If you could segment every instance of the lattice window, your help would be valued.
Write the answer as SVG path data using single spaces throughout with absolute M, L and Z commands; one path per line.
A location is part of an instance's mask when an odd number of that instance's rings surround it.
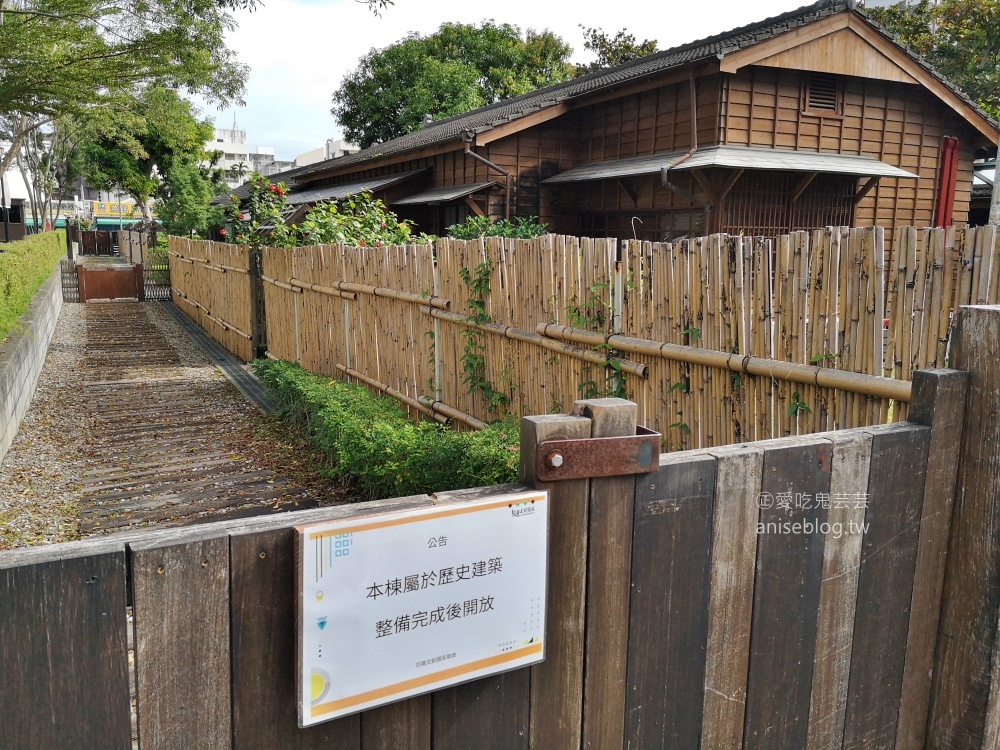
M 810 72 L 807 77 L 805 89 L 805 109 L 809 111 L 826 112 L 839 114 L 842 95 L 840 79 L 836 76 L 822 73 Z

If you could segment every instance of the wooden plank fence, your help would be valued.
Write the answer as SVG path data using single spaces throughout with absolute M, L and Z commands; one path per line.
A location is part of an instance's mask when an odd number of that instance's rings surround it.
M 528 416 L 521 421 L 522 483 L 551 492 L 546 661 L 300 731 L 295 720 L 293 528 L 296 524 L 431 505 L 461 503 L 513 488 L 482 488 L 207 524 L 188 529 L 143 532 L 0 554 L 1 700 L 7 709 L 0 733 L 2 747 L 130 747 L 126 606 L 132 593 L 139 747 L 333 747 L 363 750 L 509 750 L 788 748 L 981 748 L 997 726 L 998 677 L 993 668 L 1000 608 L 999 526 L 988 515 L 1000 483 L 997 432 L 1000 416 L 1000 307 L 964 311 L 953 359 L 972 371 L 940 370 L 914 372 L 913 421 L 662 455 L 654 473 L 541 483 L 533 461 L 539 441 L 634 434 L 637 405 L 617 398 L 579 401 L 570 415 Z
M 262 259 L 268 354 L 330 376 L 349 371 L 372 387 L 395 394 L 426 412 L 447 405 L 476 424 L 510 414 L 559 413 L 581 396 L 624 395 L 638 403 L 638 420 L 663 434 L 666 449 L 688 449 L 897 421 L 906 417 L 910 377 L 915 370 L 945 365 L 953 311 L 960 304 L 1000 302 L 1000 239 L 995 228 L 899 230 L 890 268 L 882 228 L 802 231 L 770 240 L 720 235 L 665 244 L 551 236 L 528 240 L 438 240 L 435 246 L 266 248 Z M 233 327 L 246 334 L 243 295 L 213 264 L 192 266 L 183 255 L 230 247 L 232 265 L 247 268 L 245 248 L 171 239 L 185 250 L 170 257 L 181 273 L 173 283 L 182 308 L 207 320 L 206 328 L 235 353 Z M 703 356 L 701 352 L 721 352 L 730 358 Z M 847 381 L 835 372 L 863 376 Z
M 118 232 L 118 243 L 119 255 L 133 264 L 145 264 L 149 241 L 149 233 L 144 231 L 137 231 L 123 230 Z

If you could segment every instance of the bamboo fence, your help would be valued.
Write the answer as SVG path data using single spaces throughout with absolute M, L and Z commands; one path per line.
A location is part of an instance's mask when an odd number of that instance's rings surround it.
M 578 398 L 620 394 L 639 403 L 639 422 L 663 434 L 664 449 L 704 447 L 904 420 L 913 370 L 946 365 L 952 313 L 960 304 L 1000 302 L 1000 238 L 995 227 L 956 230 L 904 228 L 896 233 L 894 252 L 887 253 L 881 227 L 799 232 L 771 239 L 718 235 L 669 243 L 629 242 L 550 235 L 532 240 L 438 240 L 436 245 L 352 248 L 337 245 L 264 250 L 263 277 L 269 354 L 330 376 L 347 376 L 400 399 L 412 412 L 473 426 L 508 415 L 567 412 Z M 250 315 L 235 274 L 219 274 L 219 253 L 230 252 L 229 264 L 246 268 L 246 248 L 170 239 L 175 297 L 191 316 L 237 355 Z M 476 276 L 486 283 L 475 293 Z
M 169 236 L 168 253 L 171 284 L 171 299 L 178 307 L 231 353 L 246 361 L 252 357 L 249 270 L 249 254 L 248 247 Z

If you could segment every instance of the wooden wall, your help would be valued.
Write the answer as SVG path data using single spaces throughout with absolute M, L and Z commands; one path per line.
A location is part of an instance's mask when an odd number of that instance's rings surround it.
M 751 66 L 726 79 L 720 121 L 720 142 L 729 145 L 755 146 L 870 156 L 919 175 L 919 181 L 883 178 L 876 189 L 857 205 L 855 226 L 881 225 L 889 229 L 905 225 L 929 226 L 933 223 L 942 137 L 948 135 L 960 138 L 961 147 L 954 219 L 957 226 L 967 222 L 972 176 L 973 143 L 982 137 L 920 86 L 853 77 L 843 77 L 843 115 L 807 113 L 802 110 L 804 72 Z
M 686 150 L 691 147 L 691 105 L 689 80 L 606 101 L 580 110 L 573 115 L 579 134 L 577 153 L 579 163 L 607 161 L 649 154 Z M 707 146 L 719 142 L 718 119 L 721 79 L 719 75 L 710 75 L 697 79 L 698 129 L 698 146 Z

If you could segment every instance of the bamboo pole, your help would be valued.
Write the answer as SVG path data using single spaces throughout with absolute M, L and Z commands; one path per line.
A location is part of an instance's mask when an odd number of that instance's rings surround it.
M 295 287 L 285 282 L 278 280 L 266 275 L 262 274 L 261 279 L 265 282 L 294 293 L 302 293 L 302 287 Z
M 604 334 L 552 324 L 539 324 L 536 330 L 543 336 L 592 345 L 607 344 L 618 350 L 658 357 L 701 366 L 723 369 L 814 386 L 833 388 L 851 393 L 910 401 L 911 382 L 858 373 L 729 353 L 610 334 Z
M 615 357 L 608 358 L 594 351 L 566 345 L 556 341 L 548 340 L 542 335 L 496 323 L 476 323 L 461 314 L 442 311 L 421 306 L 421 312 L 432 317 L 497 334 L 512 340 L 534 344 L 555 352 L 603 366 L 608 366 L 609 362 L 613 361 L 619 364 L 622 371 L 644 378 L 647 376 L 647 365 Z
M 291 281 L 291 286 L 299 289 L 303 289 L 334 297 L 351 300 L 356 300 L 357 296 L 357 292 L 343 291 L 338 289 L 298 280 L 293 278 Z
M 441 414 L 461 422 L 477 430 L 485 429 L 488 425 L 466 413 L 452 407 L 439 401 L 436 401 L 426 396 L 421 396 L 419 400 L 421 404 Z
M 308 288 L 321 293 L 334 295 L 338 292 L 350 292 L 391 299 L 423 305 L 445 310 L 450 309 L 451 301 L 433 296 L 426 296 L 416 293 L 406 292 L 395 289 L 342 281 L 333 281 L 331 287 L 324 287 L 314 288 L 318 286 L 293 277 L 289 280 L 293 287 L 302 288 Z M 352 300 L 355 297 L 344 297 Z

